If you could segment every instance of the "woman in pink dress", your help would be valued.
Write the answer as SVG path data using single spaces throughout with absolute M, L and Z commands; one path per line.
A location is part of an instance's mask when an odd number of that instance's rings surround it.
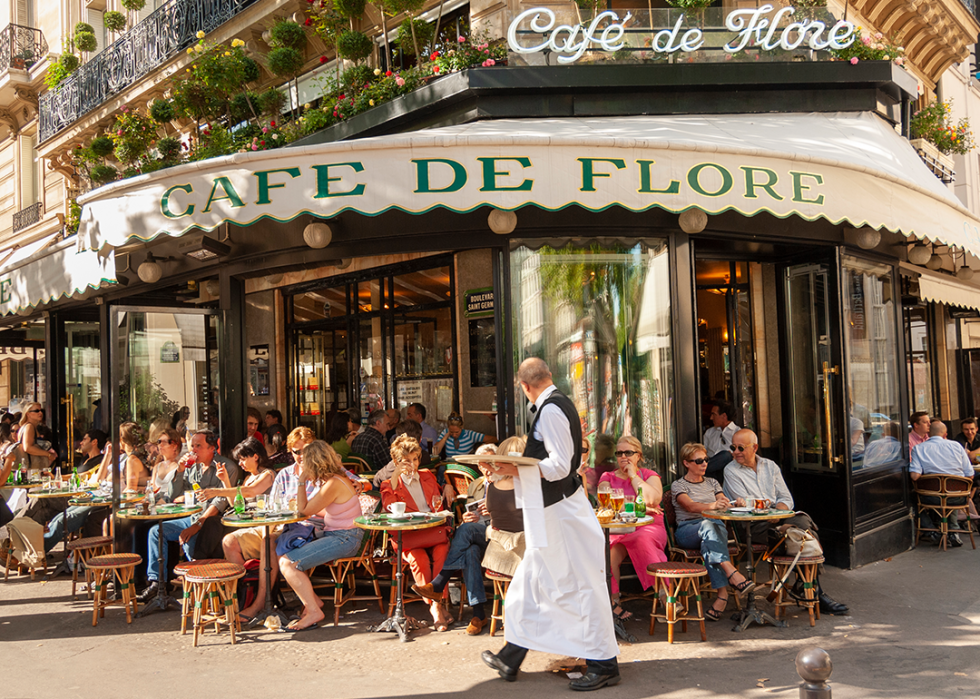
M 659 508 L 663 493 L 660 476 L 652 470 L 638 467 L 642 457 L 642 445 L 635 437 L 622 436 L 617 444 L 615 454 L 617 466 L 616 470 L 603 474 L 598 482 L 608 482 L 613 489 L 622 489 L 625 496 L 636 496 L 641 490 L 648 514 L 654 517 L 653 523 L 640 527 L 630 534 L 612 534 L 610 538 L 610 558 L 612 577 L 613 613 L 623 621 L 633 616 L 619 605 L 619 581 L 621 564 L 628 553 L 644 590 L 654 585 L 654 577 L 647 572 L 647 565 L 667 561 L 665 550 L 667 538 L 663 515 Z

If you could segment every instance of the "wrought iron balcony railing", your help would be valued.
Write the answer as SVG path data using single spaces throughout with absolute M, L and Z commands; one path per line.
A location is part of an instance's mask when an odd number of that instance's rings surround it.
M 13 232 L 17 232 L 37 223 L 41 221 L 42 203 L 38 202 L 18 211 L 13 214 Z
M 82 65 L 54 90 L 44 93 L 40 98 L 39 141 L 44 142 L 116 94 L 145 76 L 197 41 L 196 34 L 200 30 L 209 33 L 258 0 L 170 0 L 127 32 L 119 39 Z
M 961 3 L 969 10 L 971 14 L 976 15 L 976 0 L 961 0 Z
M 48 53 L 48 46 L 42 32 L 38 29 L 12 24 L 8 24 L 0 33 L 0 71 L 5 71 L 12 68 L 19 69 L 28 69 L 43 58 Z

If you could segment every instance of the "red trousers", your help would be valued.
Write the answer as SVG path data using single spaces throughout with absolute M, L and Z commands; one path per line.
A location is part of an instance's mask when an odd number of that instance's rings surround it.
M 447 557 L 449 549 L 448 541 L 427 549 L 423 548 L 410 549 L 404 552 L 403 557 L 405 561 L 409 563 L 416 585 L 423 585 L 429 583 L 435 575 L 440 572 Z

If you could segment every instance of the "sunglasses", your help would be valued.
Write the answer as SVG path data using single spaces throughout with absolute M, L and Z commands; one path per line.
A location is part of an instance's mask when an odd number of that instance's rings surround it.
M 590 449 L 588 448 L 583 448 L 581 453 L 584 455 L 584 454 L 588 454 L 590 453 Z
M 613 452 L 617 458 L 627 457 L 625 458 L 629 458 L 640 453 L 636 451 L 628 450 L 626 451 L 619 451 Z
M 695 460 L 689 460 L 689 463 L 693 463 L 698 465 L 702 465 L 708 461 L 708 460 L 709 459 L 701 457 L 703 458 L 693 459 Z
M 40 409 L 32 409 L 26 412 L 31 413 L 39 413 L 43 411 Z
M 731 449 L 732 452 L 738 451 L 739 452 L 743 452 L 750 448 L 749 447 L 740 445 L 731 445 L 730 449 Z
M 303 450 L 304 449 L 301 448 L 297 449 L 292 449 L 290 450 L 292 454 L 297 455 L 301 455 Z
M 155 442 L 159 445 L 168 445 L 172 443 L 169 439 L 165 439 L 161 438 Z

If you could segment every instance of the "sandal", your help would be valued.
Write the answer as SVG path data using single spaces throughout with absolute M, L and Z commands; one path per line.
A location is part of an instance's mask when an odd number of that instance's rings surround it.
M 731 582 L 732 577 L 740 573 L 737 570 L 727 577 L 729 584 L 737 593 L 741 597 L 746 595 L 756 588 L 756 583 L 747 578 L 737 585 Z
M 711 606 L 705 612 L 705 617 L 712 621 L 720 621 L 727 608 L 729 597 L 721 598 L 719 595 Z M 719 610 L 715 605 L 718 601 L 722 601 L 725 605 Z
M 612 609 L 614 617 L 623 622 L 631 620 L 634 616 L 632 612 L 625 610 L 621 607 L 619 603 L 615 603 Z

